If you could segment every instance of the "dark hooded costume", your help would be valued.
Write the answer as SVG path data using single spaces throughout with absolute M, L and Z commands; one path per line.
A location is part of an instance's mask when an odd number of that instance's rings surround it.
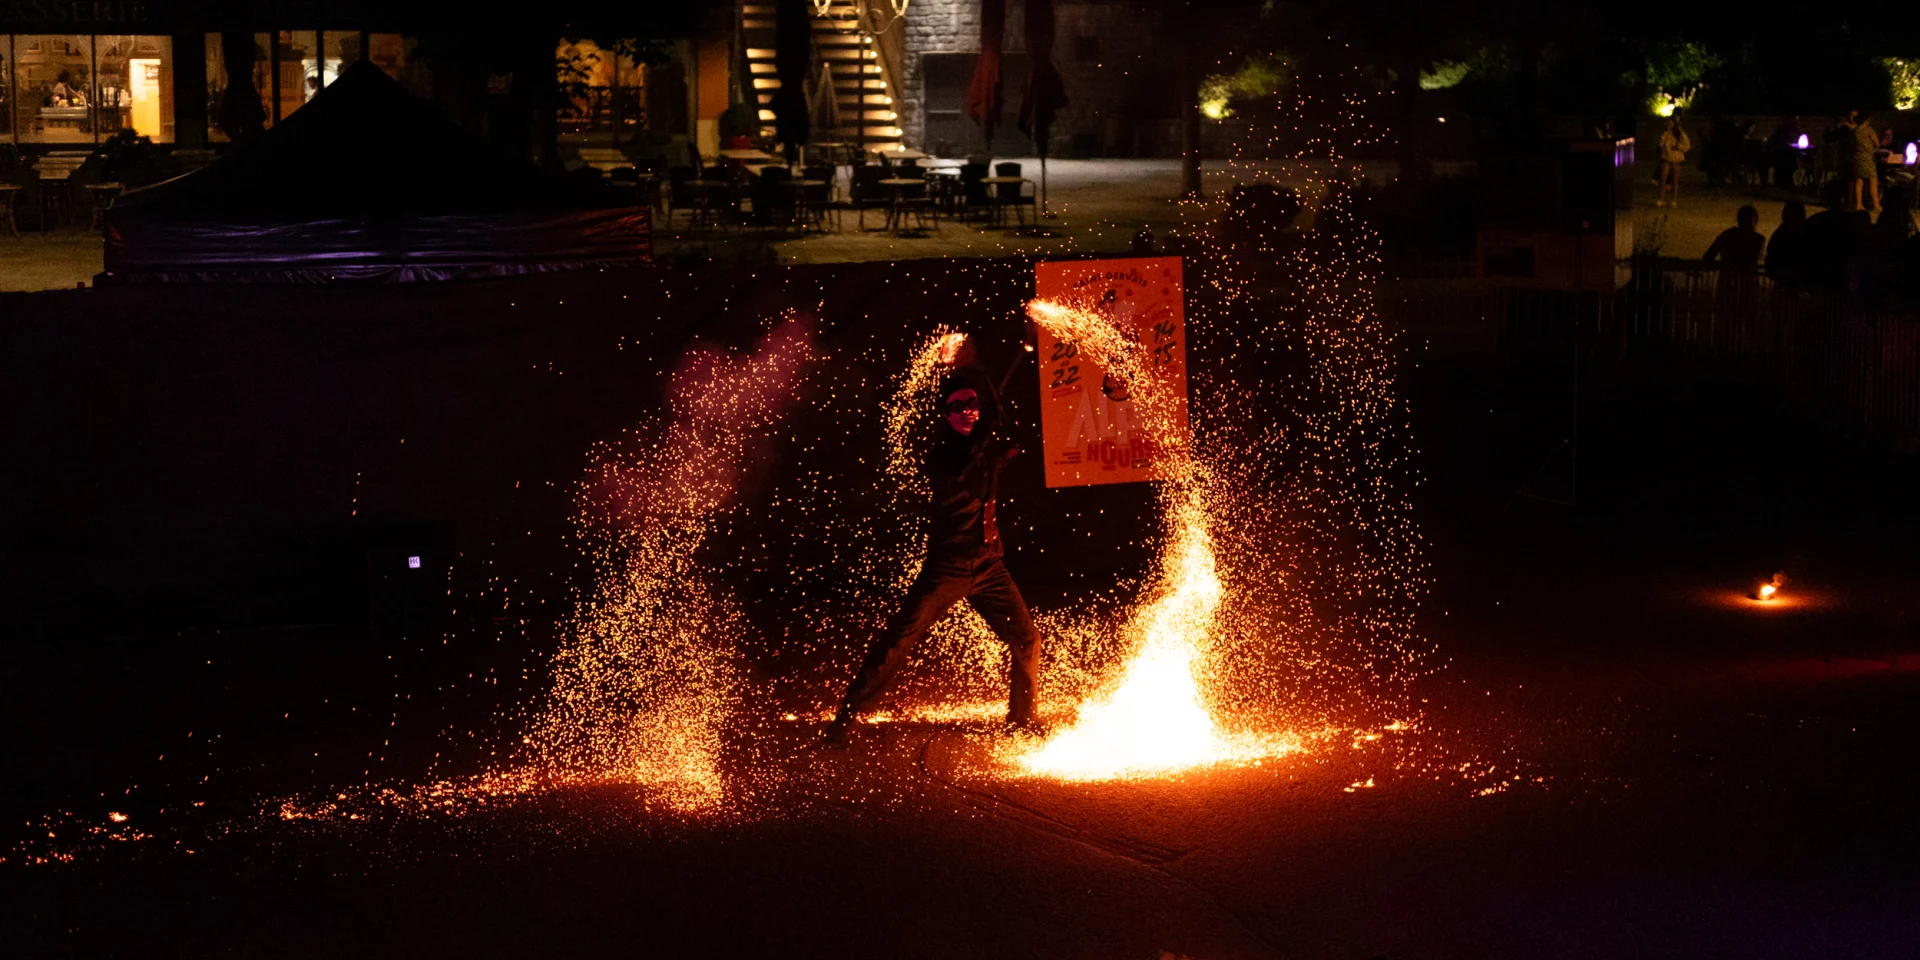
M 965 389 L 975 391 L 981 415 L 969 434 L 961 435 L 944 417 L 937 428 L 939 435 L 925 463 L 932 490 L 928 547 L 924 563 L 898 611 L 872 643 L 848 691 L 830 734 L 842 735 L 854 716 L 872 707 L 914 647 L 955 603 L 966 599 L 1011 650 L 1008 722 L 1023 726 L 1033 723 L 1041 643 L 1021 594 L 1005 568 L 996 517 L 998 479 L 1005 465 L 1019 452 L 1015 443 L 992 436 L 1001 416 L 1000 402 L 989 379 L 977 369 L 964 369 L 949 377 L 939 393 L 944 400 Z

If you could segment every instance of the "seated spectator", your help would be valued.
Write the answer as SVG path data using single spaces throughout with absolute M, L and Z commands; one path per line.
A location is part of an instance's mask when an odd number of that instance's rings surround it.
M 1706 262 L 1718 264 L 1721 268 L 1716 289 L 1716 304 L 1719 315 L 1728 321 L 1749 321 L 1754 318 L 1759 292 L 1759 263 L 1767 239 L 1757 230 L 1758 212 L 1752 205 L 1743 205 L 1737 212 L 1736 226 L 1720 233 L 1703 257 Z
M 1784 287 L 1798 287 L 1805 284 L 1807 267 L 1806 228 L 1807 217 L 1804 203 L 1798 200 L 1791 200 L 1784 205 L 1780 223 L 1768 241 L 1765 252 L 1766 275 L 1777 285 Z
M 1767 239 L 1757 230 L 1758 212 L 1752 205 L 1743 205 L 1738 209 L 1736 226 L 1723 231 L 1710 246 L 1703 258 L 1706 262 L 1720 264 L 1722 277 L 1752 275 L 1757 276 L 1762 253 Z
M 1827 208 L 1807 219 L 1804 235 L 1804 277 L 1807 284 L 1834 292 L 1851 291 L 1854 287 L 1854 267 L 1866 243 L 1872 221 L 1864 211 L 1850 211 L 1843 208 L 1850 185 L 1835 177 L 1821 190 Z

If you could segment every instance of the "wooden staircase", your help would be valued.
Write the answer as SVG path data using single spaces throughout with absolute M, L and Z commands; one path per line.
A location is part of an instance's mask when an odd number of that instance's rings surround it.
M 824 14 L 812 13 L 813 61 L 809 70 L 808 101 L 812 110 L 814 141 L 834 140 L 873 149 L 901 146 L 903 135 L 894 106 L 895 80 L 884 71 L 876 39 L 862 27 L 856 0 L 832 0 Z M 751 88 L 758 108 L 762 137 L 775 136 L 772 94 L 782 86 L 775 65 L 775 4 L 740 0 L 739 18 Z

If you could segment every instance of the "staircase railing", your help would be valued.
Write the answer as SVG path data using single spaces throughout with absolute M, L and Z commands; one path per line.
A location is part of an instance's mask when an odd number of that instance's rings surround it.
M 856 0 L 864 30 L 870 25 L 881 27 L 876 31 L 872 31 L 884 92 L 895 115 L 894 126 L 899 124 L 900 80 L 903 75 L 904 15 L 896 10 L 890 0 Z M 861 124 L 862 144 L 866 142 L 864 119 Z M 865 92 L 863 88 L 862 95 L 863 107 Z
M 837 130 L 840 125 L 840 117 L 838 99 L 833 80 L 830 61 L 824 56 L 817 39 L 810 38 L 813 69 L 809 70 L 808 88 L 805 92 L 810 120 L 816 124 L 825 116 L 827 130 Z M 826 110 L 820 109 L 823 98 L 826 104 Z

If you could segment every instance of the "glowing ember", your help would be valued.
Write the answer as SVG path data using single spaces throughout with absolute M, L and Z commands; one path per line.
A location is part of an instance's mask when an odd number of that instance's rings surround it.
M 1754 599 L 1765 602 L 1776 599 L 1780 591 L 1788 582 L 1788 578 L 1784 571 L 1775 572 L 1770 581 L 1760 584 L 1753 595 Z

